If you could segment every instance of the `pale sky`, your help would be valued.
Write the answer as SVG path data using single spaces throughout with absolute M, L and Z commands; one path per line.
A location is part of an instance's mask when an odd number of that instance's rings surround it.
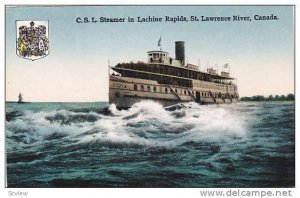
M 294 15 L 292 6 L 81 6 L 66 6 L 62 7 L 12 7 L 6 8 L 6 101 L 15 101 L 20 91 L 26 101 L 81 102 L 108 101 L 108 59 L 112 66 L 120 62 L 139 61 L 146 61 L 147 51 L 157 49 L 157 42 L 160 36 L 162 37 L 162 48 L 174 58 L 174 41 L 185 41 L 186 59 L 189 63 L 197 64 L 200 59 L 201 70 L 208 64 L 213 65 L 217 64 L 220 71 L 222 65 L 229 62 L 231 74 L 237 79 L 240 96 L 265 95 L 278 95 L 294 93 Z M 16 55 L 16 20 L 49 20 L 49 31 L 50 53 L 47 57 L 34 61 L 23 59 Z M 237 15 L 251 17 L 252 22 L 213 22 L 141 23 L 99 23 L 79 24 L 75 21 L 77 17 L 129 17 L 143 17 L 154 16 L 159 17 L 180 16 L 218 16 L 223 17 Z M 280 20 L 257 21 L 252 18 L 256 14 L 261 15 L 275 14 Z

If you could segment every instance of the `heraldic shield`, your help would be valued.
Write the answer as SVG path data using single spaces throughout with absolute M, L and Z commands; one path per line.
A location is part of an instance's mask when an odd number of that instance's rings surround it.
M 48 21 L 16 21 L 17 35 L 17 42 L 16 51 L 17 55 L 23 58 L 28 59 L 33 61 L 39 59 L 46 57 L 49 53 L 49 46 Z

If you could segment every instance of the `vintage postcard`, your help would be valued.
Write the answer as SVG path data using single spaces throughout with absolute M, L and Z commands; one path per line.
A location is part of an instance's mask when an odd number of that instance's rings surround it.
M 295 104 L 294 100 L 295 40 L 295 7 L 291 5 L 239 5 L 56 5 L 5 5 L 5 96 L 5 123 L 6 187 L 13 188 L 107 187 L 120 188 L 156 188 L 161 187 L 178 188 L 295 188 Z

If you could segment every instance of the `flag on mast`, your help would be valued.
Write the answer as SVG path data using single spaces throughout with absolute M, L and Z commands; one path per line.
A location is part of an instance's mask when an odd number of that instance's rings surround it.
M 158 46 L 161 46 L 161 36 L 158 41 Z

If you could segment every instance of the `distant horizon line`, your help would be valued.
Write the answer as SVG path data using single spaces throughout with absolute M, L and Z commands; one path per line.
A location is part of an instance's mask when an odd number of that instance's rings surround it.
M 109 102 L 107 101 L 23 101 L 23 103 L 90 103 L 105 102 Z M 7 103 L 18 103 L 18 101 L 4 101 Z

